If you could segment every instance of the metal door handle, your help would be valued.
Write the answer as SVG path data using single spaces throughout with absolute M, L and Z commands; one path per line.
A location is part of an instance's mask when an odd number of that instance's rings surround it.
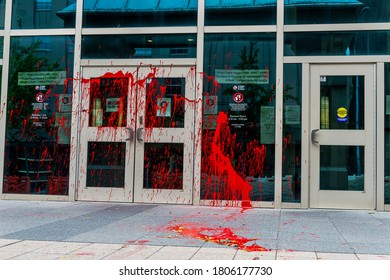
M 143 128 L 138 128 L 136 132 L 136 139 L 141 142 L 143 142 L 143 138 L 142 140 L 141 136 Z
M 315 136 L 316 132 L 317 132 L 321 129 L 313 129 L 311 132 L 311 140 L 312 144 L 319 144 L 319 142 L 315 140 Z
M 125 128 L 129 131 L 129 138 L 126 139 L 126 141 L 133 141 L 134 137 L 134 130 L 132 128 L 128 127 Z

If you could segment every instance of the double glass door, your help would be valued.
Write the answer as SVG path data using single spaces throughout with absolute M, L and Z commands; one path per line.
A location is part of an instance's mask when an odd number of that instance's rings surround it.
M 311 134 L 310 153 L 310 207 L 317 208 L 364 209 L 375 209 L 374 195 L 375 191 L 374 176 L 374 137 L 375 117 L 374 102 L 376 94 L 374 79 L 374 65 L 370 64 L 352 65 L 310 65 L 310 130 Z
M 192 204 L 193 142 L 194 113 L 195 75 L 193 67 L 144 67 L 84 67 L 82 73 L 83 77 L 82 82 L 79 169 L 77 199 L 95 201 L 116 201 L 131 202 Z

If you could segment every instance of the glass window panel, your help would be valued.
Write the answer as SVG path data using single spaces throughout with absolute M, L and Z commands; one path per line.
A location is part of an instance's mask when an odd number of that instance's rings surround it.
M 146 0 L 142 1 L 136 0 L 121 0 L 117 1 L 105 0 L 84 0 L 83 27 L 135 27 L 142 26 L 146 27 L 153 26 L 196 26 L 197 22 L 197 0 Z M 75 7 L 71 10 L 66 11 L 74 15 L 75 11 Z
M 0 58 L 3 58 L 3 48 L 4 44 L 3 46 L 4 40 L 3 38 L 0 38 Z
M 301 114 L 302 110 L 302 69 L 301 64 L 284 64 L 284 95 L 283 100 L 284 104 L 283 143 L 283 175 L 282 202 L 300 202 L 301 196 L 301 138 L 302 118 Z
M 222 25 L 226 26 L 233 25 L 247 25 L 262 24 L 267 25 L 276 24 L 276 0 L 221 0 L 223 1 L 215 0 L 205 0 L 205 25 L 216 25 L 220 26 Z
M 339 23 L 365 23 L 388 22 L 390 18 L 390 8 L 388 0 L 318 0 L 285 0 L 285 24 L 316 24 Z
M 355 191 L 364 191 L 364 146 L 322 146 L 320 148 L 320 190 Z
M 183 189 L 183 167 L 184 145 L 181 143 L 145 143 L 144 149 L 144 183 L 143 188 L 148 189 Z
M 13 0 L 12 21 L 12 29 L 35 29 L 58 28 L 71 28 L 75 27 L 75 13 L 71 13 L 67 12 L 69 8 L 75 7 L 77 5 L 71 3 L 75 1 L 61 0 Z
M 168 128 L 184 128 L 184 118 L 185 110 L 184 112 L 185 98 L 185 78 L 154 78 L 147 81 L 146 92 L 145 126 L 147 128 L 161 127 Z
M 385 123 L 384 131 L 385 137 L 385 143 L 384 152 L 385 160 L 384 164 L 385 172 L 385 204 L 390 204 L 390 63 L 386 63 L 385 66 L 385 117 L 384 115 Z
M 124 188 L 125 169 L 125 165 L 126 143 L 122 142 L 88 142 L 88 153 L 87 176 L 87 187 L 108 188 Z
M 274 201 L 274 193 L 275 101 L 275 51 L 276 41 L 275 34 L 216 34 L 205 36 L 205 63 L 203 103 L 202 163 L 201 198 L 215 200 L 239 200 Z
M 65 36 L 51 36 L 52 47 L 50 52 L 43 51 L 39 48 L 41 44 L 40 37 L 15 37 L 11 39 L 10 68 L 7 103 L 7 119 L 4 167 L 4 193 L 19 193 L 65 195 L 68 191 L 69 163 L 70 155 L 70 134 L 72 110 L 72 100 L 73 54 L 67 52 L 66 45 L 70 44 L 73 38 Z
M 196 34 L 168 34 L 164 35 L 126 35 L 104 36 L 83 36 L 82 45 L 82 58 L 93 58 L 97 59 L 116 58 L 192 58 L 196 57 Z
M 34 0 L 36 1 L 35 5 L 36 9 L 36 11 L 40 11 L 51 10 L 52 8 L 52 0 Z
M 355 130 L 364 129 L 364 117 L 365 113 L 364 106 L 364 76 L 320 76 L 320 129 L 344 129 Z
M 117 77 L 110 78 L 91 78 L 90 83 L 90 99 L 89 122 L 89 126 L 98 127 L 127 127 L 127 103 L 129 87 L 129 78 L 126 77 L 122 78 L 115 78 Z
M 285 56 L 299 56 L 322 55 L 338 55 L 342 56 L 359 55 L 388 55 L 390 50 L 390 32 L 386 31 L 359 31 L 355 32 L 309 32 L 285 33 L 284 52 Z
M 5 15 L 5 0 L 0 0 L 0 29 L 4 29 Z

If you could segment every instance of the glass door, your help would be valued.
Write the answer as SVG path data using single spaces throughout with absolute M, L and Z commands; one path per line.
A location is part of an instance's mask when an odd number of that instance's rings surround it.
M 139 83 L 137 95 L 137 103 L 138 113 L 136 119 L 136 126 L 135 141 L 136 145 L 135 156 L 135 171 L 134 202 L 174 203 L 181 204 L 192 204 L 193 176 L 194 115 L 195 103 L 195 68 L 183 67 L 160 67 L 158 68 L 140 68 L 138 76 L 145 82 Z
M 80 151 L 78 193 L 77 199 L 81 200 L 102 201 L 133 201 L 133 185 L 132 181 L 134 169 L 134 148 L 135 110 L 134 106 L 136 99 L 134 94 L 136 85 L 137 68 L 128 68 L 124 69 L 112 67 L 108 68 L 83 68 L 81 112 Z
M 99 68 L 88 67 L 83 69 L 81 113 L 81 125 L 78 199 L 82 200 L 188 204 L 192 203 L 192 175 L 193 155 L 192 148 L 195 83 L 195 72 L 188 67 L 131 67 L 121 68 L 117 67 Z
M 374 101 L 375 97 L 374 74 L 374 65 L 310 65 L 310 124 L 311 132 L 310 161 L 310 208 L 374 209 L 375 205 L 374 196 L 374 118 Z

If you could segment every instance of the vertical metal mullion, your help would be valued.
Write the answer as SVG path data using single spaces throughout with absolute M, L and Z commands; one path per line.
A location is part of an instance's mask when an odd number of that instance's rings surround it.
M 309 187 L 310 171 L 309 167 L 310 157 L 309 149 L 311 144 L 309 140 L 310 136 L 310 122 L 311 118 L 309 114 L 310 114 L 310 100 L 311 102 L 310 93 L 310 63 L 302 63 L 302 93 L 301 128 L 301 208 L 309 208 Z
M 194 162 L 193 173 L 193 190 L 192 197 L 194 205 L 199 205 L 200 203 L 201 174 L 201 165 L 202 131 L 202 111 L 203 89 L 204 55 L 204 29 L 205 7 L 205 0 L 198 0 L 198 4 L 197 31 L 197 43 L 196 66 L 196 85 L 194 130 L 194 134 L 193 149 L 194 157 L 193 164 Z
M 277 0 L 277 21 L 276 44 L 276 88 L 275 121 L 275 179 L 274 200 L 275 208 L 281 208 L 282 204 L 282 174 L 283 152 L 283 84 L 283 80 L 284 46 L 284 0 Z
M 12 9 L 12 0 L 6 0 L 5 13 L 4 35 L 3 48 L 3 57 L 2 72 L 1 95 L 1 107 L 2 109 L 0 115 L 0 139 L 4 140 L 0 146 L 0 158 L 4 159 L 5 153 L 5 146 L 6 122 L 7 116 L 8 84 L 9 77 L 10 47 L 10 42 L 11 38 L 10 36 Z M 3 174 L 4 170 L 4 160 L 0 160 L 0 174 Z M 3 188 L 3 180 L 0 180 L 0 194 L 2 194 Z M 1 177 L 4 178 L 4 176 Z
M 385 175 L 385 137 L 384 129 L 385 127 L 385 90 L 384 86 L 385 82 L 385 72 L 384 63 L 378 63 L 377 66 L 376 77 L 374 74 L 374 79 L 376 79 L 376 104 L 373 106 L 376 106 L 376 114 L 374 114 L 374 119 L 376 119 L 376 133 L 374 133 L 375 138 L 374 145 L 376 144 L 376 149 L 374 149 L 374 153 L 376 160 L 376 166 L 373 167 L 374 173 L 376 170 L 376 184 L 374 182 L 374 186 L 376 185 L 376 209 L 380 211 L 385 210 L 385 193 L 384 189 Z
M 76 3 L 75 41 L 74 46 L 74 62 L 73 85 L 72 113 L 71 136 L 70 164 L 69 171 L 69 200 L 72 201 L 76 200 L 79 174 L 80 137 L 81 117 L 81 90 L 82 86 L 81 63 L 82 21 L 83 11 L 83 0 L 77 0 Z

